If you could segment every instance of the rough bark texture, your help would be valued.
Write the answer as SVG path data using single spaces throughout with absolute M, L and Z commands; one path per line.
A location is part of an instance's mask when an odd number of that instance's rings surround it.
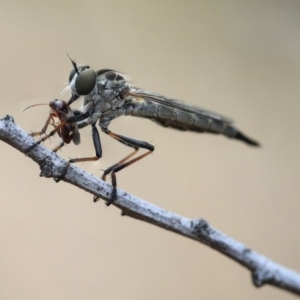
M 117 200 L 112 204 L 121 209 L 123 215 L 129 216 L 152 224 L 200 242 L 212 248 L 236 261 L 251 271 L 253 284 L 258 288 L 265 284 L 270 284 L 294 293 L 300 296 L 300 274 L 276 263 L 264 256 L 252 250 L 241 243 L 226 235 L 214 228 L 206 221 L 202 219 L 191 220 L 158 207 L 118 189 L 117 194 Z M 112 188 L 109 184 L 71 164 L 63 180 L 76 186 L 107 201 L 109 199 Z M 51 178 L 55 178 L 60 175 L 67 162 L 61 158 L 55 153 L 49 150 L 42 145 L 39 145 L 29 152 L 28 156 L 33 160 L 40 165 L 41 171 L 40 176 Z M 0 139 L 20 151 L 26 154 L 26 149 L 34 143 L 34 139 L 15 124 L 13 118 L 8 115 L 0 120 Z

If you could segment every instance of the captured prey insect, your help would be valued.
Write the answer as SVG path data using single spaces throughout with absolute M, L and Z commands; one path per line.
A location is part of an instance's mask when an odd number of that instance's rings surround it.
M 37 136 L 45 135 L 27 149 L 26 153 L 28 154 L 31 150 L 44 141 L 52 136 L 56 133 L 60 136 L 62 140 L 60 144 L 53 149 L 54 153 L 61 149 L 65 144 L 69 144 L 72 140 L 75 145 L 80 144 L 80 134 L 77 127 L 76 123 L 70 123 L 67 119 L 81 113 L 77 110 L 72 110 L 66 102 L 59 100 L 55 99 L 46 104 L 47 103 L 36 104 L 26 107 L 23 111 L 35 106 L 44 105 L 49 105 L 51 109 L 48 117 L 46 122 L 41 131 L 31 133 L 30 135 L 34 137 Z M 72 160 L 69 161 L 59 178 L 54 179 L 58 181 L 64 176 L 67 170 L 70 163 L 78 160 Z M 51 125 L 55 128 L 48 134 L 45 133 L 49 125 Z M 55 118 L 58 118 L 58 122 L 55 121 Z
M 118 141 L 134 149 L 133 152 L 120 161 L 104 171 L 102 178 L 105 180 L 107 175 L 111 174 L 112 179 L 113 191 L 108 205 L 116 199 L 117 193 L 116 188 L 117 184 L 116 179 L 116 173 L 126 167 L 134 163 L 148 155 L 154 151 L 154 147 L 146 142 L 141 141 L 122 136 L 112 132 L 108 128 L 110 122 L 117 117 L 124 115 L 147 118 L 156 122 L 163 126 L 183 130 L 188 130 L 201 133 L 205 132 L 217 134 L 221 134 L 230 138 L 242 141 L 252 146 L 260 146 L 257 142 L 246 136 L 236 128 L 233 125 L 231 120 L 212 112 L 175 100 L 135 87 L 131 86 L 124 76 L 120 73 L 110 69 L 102 69 L 96 72 L 87 65 L 78 65 L 71 59 L 74 68 L 70 71 L 68 88 L 71 90 L 71 97 L 68 103 L 69 105 L 84 95 L 83 105 L 80 113 L 67 119 L 68 122 L 76 122 L 79 129 L 88 125 L 92 125 L 93 138 L 96 151 L 96 157 L 100 158 L 102 156 L 100 139 L 96 125 L 97 121 L 102 131 Z M 131 158 L 139 149 L 140 147 L 149 151 L 133 159 Z M 95 196 L 94 201 L 98 200 Z
M 39 144 L 52 136 L 56 133 L 62 138 L 60 145 L 56 147 L 53 151 L 55 152 L 64 146 L 65 143 L 69 144 L 72 140 L 76 146 L 77 145 L 80 144 L 80 135 L 76 123 L 72 123 L 67 121 L 67 119 L 74 116 L 74 112 L 80 115 L 80 111 L 72 110 L 66 102 L 59 100 L 55 99 L 51 101 L 50 100 L 49 104 L 44 103 L 31 105 L 22 110 L 23 112 L 29 108 L 42 105 L 49 105 L 51 109 L 49 116 L 46 122 L 41 131 L 33 132 L 29 135 L 33 136 L 40 136 L 46 134 L 44 137 L 39 140 L 34 144 L 27 149 L 27 153 Z M 48 134 L 45 133 L 49 125 L 51 125 L 55 128 Z M 59 122 L 55 122 L 55 118 L 59 118 Z

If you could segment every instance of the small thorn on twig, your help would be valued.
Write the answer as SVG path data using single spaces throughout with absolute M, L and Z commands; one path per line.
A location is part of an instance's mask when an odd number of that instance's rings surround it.
M 128 214 L 123 210 L 122 210 L 120 215 L 123 216 L 128 216 Z

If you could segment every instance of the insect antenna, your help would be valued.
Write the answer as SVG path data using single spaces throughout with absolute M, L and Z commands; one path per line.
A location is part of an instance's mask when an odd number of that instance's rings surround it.
M 79 74 L 79 73 L 76 62 L 72 59 L 71 58 L 68 53 L 66 53 L 69 58 L 70 59 L 72 64 L 74 68 L 76 73 Z
M 28 109 L 32 107 L 43 105 L 45 105 L 49 106 L 49 104 L 43 103 L 39 103 L 41 104 L 37 104 L 31 105 L 23 109 L 22 112 L 23 112 Z

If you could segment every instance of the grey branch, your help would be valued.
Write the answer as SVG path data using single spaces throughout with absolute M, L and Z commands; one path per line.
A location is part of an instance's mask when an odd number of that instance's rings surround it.
M 200 219 L 191 220 L 158 207 L 118 189 L 117 194 L 117 200 L 112 204 L 121 209 L 123 215 L 130 216 L 179 234 L 204 244 L 216 250 L 239 263 L 251 271 L 253 284 L 258 288 L 265 284 L 270 284 L 294 293 L 300 296 L 300 274 L 276 263 L 264 256 L 254 251 L 237 241 L 209 225 L 207 221 Z M 63 180 L 80 188 L 107 201 L 111 193 L 112 189 L 110 185 L 98 178 L 82 170 L 74 165 L 71 165 L 68 170 Z M 40 165 L 41 171 L 40 176 L 51 178 L 59 177 L 67 162 L 41 144 L 29 152 L 28 156 L 33 160 Z M 7 115 L 6 117 L 0 120 L 0 139 L 20 151 L 26 154 L 26 149 L 34 143 L 34 139 L 15 124 L 13 118 Z

